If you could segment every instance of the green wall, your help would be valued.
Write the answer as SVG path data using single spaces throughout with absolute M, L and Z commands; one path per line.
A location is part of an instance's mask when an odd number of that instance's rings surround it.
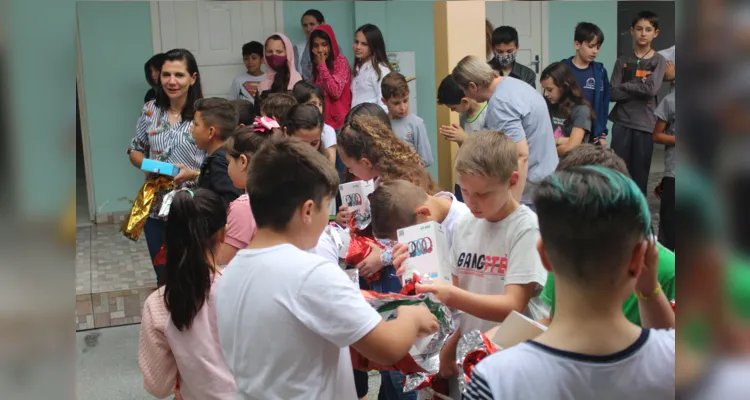
M 130 208 L 129 200 L 134 199 L 145 176 L 130 164 L 126 150 L 135 133 L 135 127 L 143 105 L 143 98 L 149 87 L 144 76 L 143 65 L 153 54 L 149 2 L 79 2 L 77 7 L 86 107 L 95 203 L 97 214 L 126 211 Z
M 548 8 L 549 61 L 545 62 L 545 66 L 553 62 L 575 55 L 575 49 L 573 45 L 574 30 L 578 22 L 593 22 L 603 30 L 605 40 L 596 61 L 603 63 L 610 77 L 617 57 L 617 1 L 549 1 Z M 610 109 L 615 104 L 610 102 Z M 609 125 L 610 131 L 612 123 L 610 121 Z
M 415 51 L 417 84 L 417 102 L 418 110 L 411 111 L 424 119 L 433 153 L 437 161 L 437 148 L 436 93 L 434 62 L 433 19 L 433 2 L 411 1 L 330 2 L 324 1 L 284 2 L 284 24 L 286 33 L 294 43 L 305 39 L 300 26 L 300 18 L 307 9 L 317 9 L 323 13 L 327 22 L 333 27 L 342 50 L 349 60 L 352 60 L 352 45 L 355 29 L 366 23 L 376 24 L 383 31 L 388 51 Z M 433 176 L 437 177 L 437 162 L 427 169 Z

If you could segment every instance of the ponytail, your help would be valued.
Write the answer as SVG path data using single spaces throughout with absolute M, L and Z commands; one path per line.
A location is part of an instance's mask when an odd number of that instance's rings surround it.
M 178 191 L 173 198 L 165 231 L 165 240 L 166 262 L 163 278 L 165 287 L 164 300 L 174 325 L 180 331 L 190 328 L 195 317 L 205 303 L 210 291 L 214 270 L 215 250 L 222 239 L 218 236 L 227 223 L 227 211 L 221 198 L 212 191 L 205 189 Z

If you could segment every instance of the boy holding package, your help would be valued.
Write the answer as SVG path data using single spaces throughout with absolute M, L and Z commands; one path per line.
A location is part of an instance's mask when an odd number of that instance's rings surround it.
M 417 285 L 417 291 L 433 293 L 448 306 L 464 312 L 458 333 L 447 342 L 441 353 L 441 375 L 447 376 L 456 375 L 456 346 L 462 334 L 476 329 L 485 333 L 515 310 L 537 320 L 549 314 L 539 296 L 547 276 L 536 249 L 539 233 L 536 215 L 526 206 L 522 205 L 512 197 L 511 191 L 519 180 L 517 151 L 511 139 L 496 131 L 483 131 L 470 136 L 459 149 L 456 159 L 456 176 L 471 213 L 462 216 L 454 229 L 451 250 L 453 285 L 437 284 Z M 402 245 L 394 253 L 394 264 L 403 272 L 403 262 L 408 258 Z
M 534 195 L 541 234 L 538 249 L 544 268 L 555 273 L 558 290 L 557 313 L 548 330 L 533 340 L 500 351 L 480 362 L 473 371 L 464 399 L 564 399 L 587 400 L 610 399 L 674 399 L 675 330 L 644 329 L 627 320 L 621 310 L 623 299 L 634 292 L 639 299 L 644 325 L 652 327 L 674 327 L 674 315 L 657 279 L 657 250 L 653 240 L 649 241 L 651 221 L 648 204 L 635 182 L 620 172 L 599 166 L 585 166 L 557 172 L 541 182 Z
M 217 313 L 218 335 L 227 364 L 237 383 L 236 399 L 273 399 L 300 400 L 304 399 L 349 400 L 356 398 L 349 345 L 377 364 L 392 365 L 406 355 L 418 336 L 426 336 L 437 332 L 438 321 L 426 307 L 412 306 L 398 308 L 396 319 L 385 322 L 365 300 L 360 291 L 336 263 L 306 251 L 315 247 L 328 221 L 328 206 L 338 191 L 339 180 L 337 172 L 327 159 L 302 140 L 273 139 L 254 155 L 246 185 L 258 228 L 256 236 L 247 249 L 240 250 L 226 269 L 217 291 Z

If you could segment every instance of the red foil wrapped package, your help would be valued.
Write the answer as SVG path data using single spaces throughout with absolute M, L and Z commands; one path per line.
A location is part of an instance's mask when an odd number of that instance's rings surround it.
M 390 370 L 397 370 L 406 375 L 417 374 L 428 376 L 436 375 L 439 370 L 439 354 L 445 342 L 456 330 L 458 326 L 458 320 L 454 318 L 449 308 L 437 300 L 433 294 L 422 294 L 414 296 L 410 296 L 394 293 L 386 294 L 362 290 L 363 295 L 370 305 L 387 321 L 396 317 L 397 308 L 401 306 L 416 305 L 424 305 L 435 315 L 438 321 L 439 328 L 436 333 L 427 337 L 418 339 L 404 358 L 392 365 L 381 365 L 369 360 L 352 348 L 351 353 L 353 368 L 366 371 L 373 370 L 385 371 Z
M 349 245 L 345 259 L 345 264 L 347 265 L 356 266 L 370 255 L 372 251 L 370 244 L 374 244 L 382 248 L 382 247 L 373 237 L 362 235 L 361 232 L 352 229 Z M 379 271 L 367 279 L 368 283 L 380 279 L 380 271 Z
M 464 393 L 468 385 L 473 368 L 482 360 L 486 357 L 498 351 L 495 346 L 484 334 L 477 330 L 475 330 L 464 334 L 460 339 L 457 346 L 457 358 L 459 365 L 459 385 L 461 393 Z

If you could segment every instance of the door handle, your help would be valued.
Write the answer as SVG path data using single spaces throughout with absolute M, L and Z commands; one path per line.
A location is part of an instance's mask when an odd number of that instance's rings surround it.
M 530 64 L 533 64 L 535 67 L 535 73 L 537 74 L 539 73 L 540 61 L 540 57 L 541 56 L 537 55 L 535 56 L 535 60 L 531 61 Z

